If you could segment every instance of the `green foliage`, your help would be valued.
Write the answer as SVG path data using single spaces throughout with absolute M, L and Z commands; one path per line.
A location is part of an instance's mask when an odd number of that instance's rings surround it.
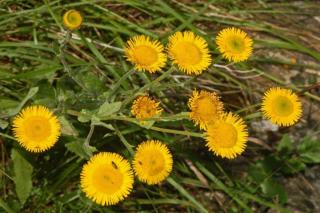
M 274 197 L 278 199 L 279 203 L 283 204 L 287 202 L 287 198 L 288 196 L 285 191 L 283 184 L 278 182 L 280 176 L 291 175 L 302 171 L 306 169 L 308 164 L 319 163 L 319 155 L 315 154 L 319 151 L 320 141 L 311 138 L 307 136 L 301 140 L 297 146 L 294 143 L 286 133 L 282 138 L 277 145 L 277 152 L 269 155 L 251 166 L 248 171 L 249 176 L 254 182 L 260 186 L 262 193 L 269 197 Z M 279 177 L 276 179 L 273 177 Z
M 110 103 L 106 102 L 102 104 L 99 109 L 97 113 L 97 117 L 102 119 L 107 116 L 109 116 L 116 113 L 120 110 L 122 103 L 123 102 L 118 102 Z
M 302 131 L 318 134 L 320 125 L 313 120 L 274 133 L 269 137 L 249 127 L 252 122 L 261 118 L 260 107 L 257 103 L 265 89 L 271 85 L 284 86 L 299 92 L 307 85 L 317 82 L 317 76 L 305 73 L 318 72 L 320 55 L 316 45 L 311 43 L 312 38 L 318 42 L 315 32 L 306 28 L 302 20 L 317 20 L 319 5 L 311 1 L 305 1 L 298 4 L 285 2 L 277 3 L 261 0 L 255 1 L 207 0 L 191 1 L 140 0 L 94 1 L 16 1 L 6 0 L 1 2 L 0 27 L 2 34 L 0 45 L 0 149 L 1 156 L 0 185 L 0 209 L 9 212 L 139 212 L 267 212 L 271 211 L 288 212 L 291 194 L 286 192 L 285 182 L 290 178 L 302 174 L 320 162 L 320 141 L 315 137 L 298 138 L 295 133 Z M 247 62 L 220 67 L 212 66 L 200 76 L 187 76 L 168 65 L 161 73 L 151 74 L 134 71 L 123 55 L 124 44 L 130 36 L 144 34 L 158 39 L 165 44 L 169 35 L 176 31 L 191 30 L 207 40 L 214 63 L 220 65 L 228 64 L 218 54 L 215 44 L 214 37 L 220 29 L 232 26 L 243 28 L 254 38 L 255 48 L 253 56 Z M 80 171 L 86 160 L 96 151 L 113 151 L 131 160 L 136 145 L 147 139 L 158 139 L 167 143 L 174 156 L 174 169 L 170 178 L 162 184 L 150 187 L 136 181 L 135 189 L 128 199 L 113 208 L 98 206 L 84 196 L 79 186 Z M 235 111 L 246 119 L 252 137 L 265 138 L 269 149 L 249 142 L 245 154 L 230 162 L 216 157 L 205 148 L 202 132 L 189 121 L 187 101 L 193 89 L 219 90 L 228 111 Z M 50 151 L 40 154 L 25 154 L 12 136 L 12 117 L 28 104 L 40 104 L 48 106 L 57 115 L 62 126 L 62 136 L 57 144 Z M 165 114 L 155 119 L 141 123 L 130 116 L 130 106 L 135 96 L 148 93 L 161 101 Z M 61 52 L 59 47 L 67 35 L 62 28 L 61 15 L 68 9 L 79 9 L 84 16 L 84 25 L 78 30 L 74 31 Z M 316 89 L 300 93 L 306 105 L 318 106 L 320 99 Z M 281 132 L 287 132 L 277 144 L 273 138 L 280 136 Z M 299 70 L 299 75 L 289 79 L 291 72 Z M 64 65 L 61 58 L 66 59 Z
M 92 157 L 93 152 L 97 151 L 98 150 L 94 147 L 89 145 L 84 142 L 86 140 L 77 139 L 76 141 L 70 142 L 65 145 L 68 150 L 74 153 L 81 158 L 86 159 L 88 159 L 91 155 Z
M 319 156 L 320 150 L 320 140 L 316 140 L 309 137 L 305 137 L 298 146 L 297 149 L 297 151 L 299 154 L 300 159 L 305 163 L 320 163 L 320 154 Z
M 32 166 L 17 149 L 12 149 L 11 154 L 11 156 L 13 163 L 14 178 L 15 188 L 17 195 L 20 201 L 22 206 L 26 201 L 29 196 L 32 189 L 32 178 L 33 168 Z

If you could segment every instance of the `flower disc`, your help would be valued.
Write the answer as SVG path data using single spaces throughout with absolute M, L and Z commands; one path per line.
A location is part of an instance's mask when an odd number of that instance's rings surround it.
M 252 52 L 253 47 L 252 49 L 253 42 L 251 38 L 243 31 L 239 29 L 235 28 L 231 27 L 233 28 L 227 28 L 220 31 L 216 39 L 216 43 L 218 46 L 219 51 L 222 53 L 223 57 L 229 60 L 230 61 L 237 62 L 244 61 L 248 59 Z
M 125 49 L 124 49 L 127 60 L 135 65 L 135 69 L 139 71 L 147 71 L 151 73 L 155 73 L 165 66 L 167 58 L 163 51 L 164 51 L 164 47 L 159 41 L 153 40 L 148 36 L 140 35 L 141 36 L 136 36 L 132 38 L 128 41 Z
M 34 152 L 42 152 L 52 147 L 57 141 L 60 134 L 60 124 L 56 116 L 47 108 L 43 106 L 30 106 L 25 108 L 14 118 L 13 123 L 13 131 L 15 136 L 20 144 L 29 151 Z
M 211 63 L 211 59 L 208 48 L 207 42 L 203 38 L 196 35 L 192 32 L 186 31 L 188 32 L 177 32 L 169 37 L 169 43 L 167 48 L 169 56 L 173 61 L 173 63 L 178 65 L 179 69 L 188 74 L 201 74 L 204 70 L 208 68 Z
M 269 119 L 274 123 L 281 126 L 289 126 L 295 124 L 300 118 L 302 114 L 302 105 L 297 95 L 288 89 L 284 89 L 276 87 L 277 88 L 272 88 L 268 90 L 265 94 L 263 98 L 262 105 L 262 111 L 265 117 Z
M 159 106 L 160 104 L 160 102 L 158 102 L 152 99 L 148 96 L 139 96 L 133 103 L 132 107 L 131 108 L 131 113 L 139 120 L 143 121 L 143 120 L 151 118 L 161 114 L 162 110 L 163 109 Z
M 141 143 L 138 147 L 134 157 L 133 166 L 135 172 L 138 177 L 141 181 L 151 185 L 159 183 L 168 177 L 172 169 L 173 159 L 172 161 L 172 156 L 167 146 L 159 141 L 153 140 L 148 140 L 148 141 Z
M 225 114 L 218 120 L 207 128 L 207 145 L 210 151 L 213 151 L 217 155 L 222 156 L 220 157 L 232 159 L 241 154 L 245 149 L 248 136 L 247 126 L 245 125 L 243 120 L 238 116 L 230 113 Z
M 101 205 L 112 205 L 116 204 L 127 197 L 130 193 L 132 189 L 134 180 L 133 179 L 133 173 L 131 168 L 129 162 L 119 155 L 115 153 L 105 152 L 101 152 L 91 157 L 89 161 L 83 167 L 81 174 L 81 189 L 85 192 L 86 196 L 95 202 Z
M 63 16 L 63 22 L 66 28 L 71 29 L 69 30 L 74 30 L 80 27 L 82 23 L 83 19 L 80 13 L 81 12 L 79 12 L 75 10 L 68 10 Z

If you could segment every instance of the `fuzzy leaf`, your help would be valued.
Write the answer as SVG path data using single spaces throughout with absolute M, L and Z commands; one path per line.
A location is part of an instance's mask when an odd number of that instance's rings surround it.
M 78 136 L 78 132 L 72 124 L 72 123 L 69 122 L 64 116 L 60 116 L 59 119 L 60 122 L 62 126 L 62 131 L 61 129 L 62 134 L 66 135 L 77 136 Z
M 268 196 L 271 197 L 276 197 L 279 201 L 279 203 L 283 204 L 287 202 L 287 195 L 285 191 L 283 186 L 276 182 L 270 179 L 266 179 L 261 185 L 262 192 Z
M 101 105 L 98 111 L 97 117 L 102 118 L 113 114 L 119 111 L 121 107 L 122 102 L 116 102 L 110 103 L 106 102 L 102 105 Z
M 287 134 L 283 135 L 283 136 L 281 140 L 277 146 L 277 150 L 282 154 L 288 155 L 293 149 L 293 145 L 291 140 L 288 134 Z
M 300 156 L 305 163 L 320 163 L 320 154 L 319 156 L 320 150 L 320 141 L 318 140 L 314 140 L 310 138 L 305 138 L 302 142 L 298 147 L 298 152 Z
M 26 201 L 30 194 L 32 187 L 32 176 L 33 168 L 31 164 L 16 150 L 12 148 L 11 157 L 13 161 L 14 179 L 16 192 L 21 204 L 23 205 Z
M 93 152 L 97 151 L 97 149 L 95 147 L 91 146 L 89 146 L 85 144 L 81 141 L 72 141 L 74 142 L 67 143 L 65 146 L 68 150 L 74 153 L 80 157 L 80 158 L 87 159 L 91 156 L 92 156 Z

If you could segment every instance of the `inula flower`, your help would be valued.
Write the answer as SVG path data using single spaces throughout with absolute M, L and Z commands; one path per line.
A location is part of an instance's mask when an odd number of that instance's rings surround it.
M 247 127 L 242 119 L 238 116 L 231 113 L 226 113 L 219 119 L 207 128 L 207 134 L 206 138 L 207 142 L 206 146 L 217 155 L 226 158 L 232 159 L 241 154 L 244 150 L 246 146 L 248 135 Z
M 262 103 L 262 111 L 265 117 L 269 119 L 274 123 L 281 126 L 290 126 L 296 123 L 300 118 L 302 114 L 302 106 L 301 102 L 296 94 L 289 89 L 285 89 L 276 87 L 268 90 L 264 95 Z
M 200 92 L 195 90 L 189 100 L 188 105 L 191 111 L 189 115 L 192 120 L 193 120 L 198 126 L 199 124 L 201 129 L 206 129 L 208 125 L 212 124 L 215 121 L 220 117 L 223 112 L 223 103 L 220 101 L 220 97 L 214 92 L 210 92 L 202 90 Z
M 162 110 L 163 109 L 159 106 L 160 104 L 160 102 L 156 101 L 145 95 L 146 96 L 140 96 L 134 101 L 132 106 L 131 108 L 131 112 L 138 120 L 142 121 L 150 118 L 155 117 L 161 114 Z
M 253 41 L 252 40 L 245 32 L 239 29 L 233 27 L 231 28 L 227 28 L 220 31 L 216 39 L 216 43 L 218 46 L 219 51 L 222 53 L 223 57 L 233 62 L 239 62 L 244 61 L 248 59 L 252 52 Z
M 164 180 L 168 177 L 172 169 L 173 159 L 172 161 L 172 156 L 167 146 L 159 141 L 155 140 L 149 140 L 144 142 L 139 145 L 137 149 L 134 157 L 133 166 L 135 173 L 139 179 L 141 181 L 151 185 L 159 183 Z
M 56 116 L 47 108 L 43 106 L 30 106 L 23 109 L 13 120 L 13 131 L 14 135 L 17 140 L 23 147 L 29 151 L 34 152 L 42 152 L 49 149 L 57 142 L 60 135 L 60 124 Z
M 98 204 L 107 206 L 116 204 L 121 201 L 125 199 L 130 193 L 133 187 L 134 182 L 132 169 L 128 161 L 118 154 L 114 153 L 106 152 L 102 152 L 93 156 L 83 167 L 81 174 L 81 187 L 85 194 L 89 198 Z
M 76 10 L 68 10 L 68 11 L 64 13 L 63 18 L 63 22 L 66 28 L 68 28 L 70 30 L 74 30 L 80 27 L 82 23 L 83 19 L 80 13 Z
M 208 46 L 206 40 L 196 35 L 192 32 L 186 31 L 188 32 L 177 32 L 169 37 L 169 43 L 167 49 L 169 56 L 173 61 L 173 63 L 177 65 L 179 69 L 188 74 L 200 74 L 210 66 L 211 62 L 211 57 L 209 53 Z
M 167 58 L 164 52 L 164 48 L 162 44 L 157 40 L 153 40 L 149 37 L 144 35 L 135 36 L 128 41 L 124 51 L 128 61 L 134 64 L 135 68 L 139 71 L 147 71 L 151 73 L 155 73 L 165 66 Z

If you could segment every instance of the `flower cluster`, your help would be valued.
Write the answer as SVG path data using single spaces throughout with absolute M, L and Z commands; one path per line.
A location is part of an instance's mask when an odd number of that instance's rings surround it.
M 166 53 L 172 61 L 173 64 L 177 65 L 180 70 L 188 74 L 200 74 L 208 68 L 212 61 L 209 51 L 207 41 L 203 38 L 189 31 L 177 32 L 170 36 L 168 40 L 169 40 L 166 48 L 158 41 L 144 35 L 135 36 L 128 41 L 125 49 L 124 49 L 127 60 L 134 64 L 136 70 L 141 71 L 147 71 L 151 73 L 154 73 L 161 70 L 165 65 L 167 60 Z M 220 52 L 222 53 L 223 57 L 230 61 L 239 62 L 248 59 L 252 52 L 252 40 L 248 37 L 246 33 L 239 29 L 233 28 L 228 28 L 221 31 L 216 38 L 216 43 Z
M 127 197 L 132 192 L 135 174 L 141 182 L 151 185 L 160 183 L 168 177 L 173 167 L 173 157 L 167 145 L 163 142 L 156 140 L 147 140 L 138 145 L 132 159 L 132 164 L 117 153 L 101 152 L 93 155 L 83 167 L 80 177 L 81 188 L 88 198 L 101 205 L 114 205 Z M 127 60 L 134 64 L 136 70 L 153 73 L 158 71 L 166 66 L 167 55 L 180 70 L 188 74 L 200 74 L 209 67 L 212 61 L 206 40 L 192 32 L 177 32 L 170 36 L 166 49 L 160 42 L 143 35 L 131 38 L 124 49 Z M 199 129 L 205 131 L 204 136 L 207 148 L 215 154 L 224 158 L 232 159 L 240 155 L 245 149 L 248 138 L 248 129 L 243 119 L 238 115 L 227 111 L 218 93 L 201 90 L 194 90 L 187 104 L 190 110 L 189 117 Z M 13 120 L 13 132 L 16 139 L 26 150 L 33 152 L 42 152 L 51 148 L 58 140 L 61 133 L 61 126 L 57 116 L 44 106 L 30 106 L 23 109 Z M 280 126 L 290 126 L 297 122 L 302 114 L 302 105 L 297 95 L 290 90 L 276 87 L 268 90 L 262 99 L 261 110 L 264 116 Z M 230 61 L 237 62 L 246 60 L 252 52 L 252 41 L 245 32 L 235 28 L 229 28 L 221 31 L 216 38 L 217 47 L 224 57 Z M 146 95 L 136 97 L 132 105 L 131 113 L 140 123 L 161 116 L 163 110 L 159 101 Z M 82 18 L 80 13 L 74 10 L 70 10 L 63 17 L 65 26 L 71 30 L 76 29 L 82 24 Z

